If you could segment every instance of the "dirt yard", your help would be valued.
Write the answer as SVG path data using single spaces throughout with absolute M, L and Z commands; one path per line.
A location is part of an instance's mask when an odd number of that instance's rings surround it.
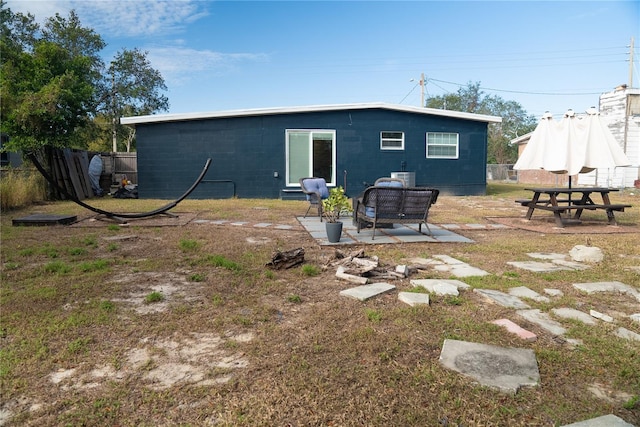
M 171 425 L 260 426 L 555 426 L 609 414 L 640 426 L 640 343 L 613 336 L 613 329 L 621 326 L 640 334 L 640 324 L 628 316 L 640 312 L 640 302 L 626 294 L 585 295 L 571 284 L 615 280 L 640 289 L 640 195 L 626 191 L 611 198 L 635 205 L 633 209 L 617 215 L 619 226 L 602 225 L 606 215 L 585 213 L 585 224 L 561 231 L 544 217 L 532 223 L 522 223 L 523 209 L 512 201 L 522 195 L 519 188 L 504 187 L 482 197 L 441 197 L 431 211 L 431 222 L 467 224 L 503 223 L 511 228 L 458 231 L 475 243 L 422 243 L 321 247 L 295 219 L 306 211 L 306 203 L 262 200 L 185 201 L 174 210 L 178 218 L 160 217 L 123 224 L 102 220 L 69 202 L 52 203 L 2 215 L 2 278 L 0 344 L 0 425 L 167 426 Z M 492 274 L 461 279 L 472 287 L 501 290 L 523 285 L 542 294 L 546 288 L 559 289 L 564 295 L 549 302 L 526 301 L 533 307 L 547 312 L 556 307 L 572 307 L 588 313 L 590 309 L 613 316 L 614 322 L 585 326 L 579 322 L 563 320 L 569 338 L 581 342 L 576 346 L 516 316 L 513 310 L 487 302 L 469 289 L 456 298 L 432 295 L 430 306 L 411 307 L 398 300 L 397 291 L 363 302 L 338 295 L 340 291 L 355 286 L 335 277 L 335 251 L 362 250 L 390 269 L 412 258 L 448 255 Z M 535 350 L 541 377 L 541 384 L 510 395 L 486 388 L 441 366 L 438 359 L 445 338 Z M 567 254 L 576 245 L 597 246 L 604 252 L 604 260 L 584 270 L 537 273 L 517 269 L 506 262 L 528 260 L 527 252 Z M 10 219 L 36 213 L 78 214 L 79 222 L 70 226 L 13 227 Z M 306 262 L 289 270 L 273 270 L 266 266 L 276 251 L 304 248 Z M 114 211 L 141 212 L 162 201 L 102 199 L 90 202 Z M 536 341 L 527 342 L 490 323 L 506 317 L 538 335 Z M 411 278 L 453 278 L 435 269 L 416 271 L 408 278 L 389 281 L 400 291 L 412 291 Z

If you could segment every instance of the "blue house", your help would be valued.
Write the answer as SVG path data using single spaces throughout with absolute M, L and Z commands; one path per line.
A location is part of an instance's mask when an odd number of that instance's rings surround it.
M 445 194 L 458 195 L 485 195 L 488 124 L 502 122 L 499 117 L 453 111 L 376 103 L 357 104 L 240 110 L 222 112 L 156 115 L 122 118 L 121 123 L 136 128 L 139 197 L 171 199 L 179 197 L 196 179 L 208 158 L 212 158 L 212 164 L 204 179 L 190 197 L 195 198 L 275 198 L 290 199 L 303 198 L 298 184 L 301 177 L 324 177 L 330 186 L 343 186 L 349 196 L 357 195 L 380 177 L 399 176 L 405 178 L 411 185 L 435 187 Z

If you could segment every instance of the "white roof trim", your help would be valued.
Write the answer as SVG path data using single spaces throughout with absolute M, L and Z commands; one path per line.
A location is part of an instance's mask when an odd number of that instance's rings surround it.
M 502 117 L 446 110 L 381 103 L 360 103 L 358 104 L 346 104 L 324 105 L 297 107 L 283 107 L 235 110 L 212 112 L 188 113 L 153 115 L 130 117 L 124 117 L 120 119 L 122 125 L 130 125 L 182 121 L 218 118 L 252 116 L 326 111 L 347 110 L 376 109 L 384 109 L 407 112 L 456 118 L 491 123 L 502 123 Z
M 519 137 L 512 139 L 509 144 L 512 145 L 520 145 L 528 142 L 533 132 L 529 132 L 529 133 L 523 135 Z

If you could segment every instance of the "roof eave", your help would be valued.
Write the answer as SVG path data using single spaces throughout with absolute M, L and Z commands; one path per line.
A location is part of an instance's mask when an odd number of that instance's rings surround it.
M 128 125 L 144 124 L 220 118 L 299 113 L 325 111 L 373 109 L 383 109 L 456 118 L 491 123 L 502 123 L 502 117 L 446 110 L 381 103 L 360 103 L 358 104 L 348 104 L 320 105 L 300 107 L 280 107 L 206 112 L 186 113 L 124 117 L 120 119 L 121 124 Z

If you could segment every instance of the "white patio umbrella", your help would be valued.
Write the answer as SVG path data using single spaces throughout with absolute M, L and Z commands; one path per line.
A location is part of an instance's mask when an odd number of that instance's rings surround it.
M 528 143 L 514 167 L 517 170 L 533 170 L 542 169 L 553 173 L 569 175 L 569 187 L 571 187 L 571 175 L 590 172 L 597 168 L 612 168 L 631 165 L 630 161 L 611 133 L 607 126 L 602 122 L 596 108 L 587 111 L 587 116 L 581 119 L 576 117 L 573 111 L 569 110 L 559 122 L 553 120 L 551 114 L 546 113 L 532 134 Z

